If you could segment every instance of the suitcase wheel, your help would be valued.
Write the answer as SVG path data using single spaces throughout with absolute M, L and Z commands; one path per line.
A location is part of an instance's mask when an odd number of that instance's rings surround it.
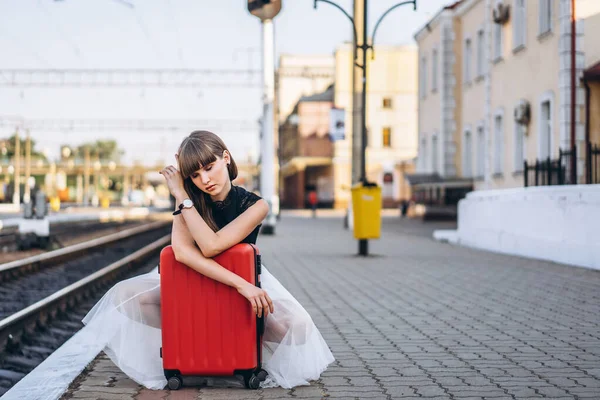
M 255 375 L 253 373 L 246 381 L 246 387 L 250 389 L 258 389 L 260 385 L 261 380 Z
M 257 376 L 261 382 L 265 380 L 268 374 L 265 370 L 261 369 Z
M 168 388 L 171 390 L 177 390 L 181 388 L 182 386 L 182 382 L 181 378 L 177 376 L 173 376 L 168 379 Z

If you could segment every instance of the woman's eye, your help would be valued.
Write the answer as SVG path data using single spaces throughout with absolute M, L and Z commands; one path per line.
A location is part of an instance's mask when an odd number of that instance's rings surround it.
M 198 177 L 198 174 L 193 174 L 191 175 L 192 179 L 194 179 Z
M 210 171 L 212 168 L 212 166 L 207 166 L 205 169 L 206 171 Z

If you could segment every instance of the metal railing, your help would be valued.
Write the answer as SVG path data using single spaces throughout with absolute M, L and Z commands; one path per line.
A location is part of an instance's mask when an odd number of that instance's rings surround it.
M 560 185 L 576 184 L 578 182 L 571 182 L 571 157 L 576 156 L 576 147 L 569 150 L 559 149 L 559 155 L 558 159 L 550 159 L 550 156 L 545 160 L 537 160 L 532 163 L 524 162 L 524 187 L 533 186 Z
M 600 145 L 594 144 L 587 142 L 586 163 L 586 184 L 600 184 Z

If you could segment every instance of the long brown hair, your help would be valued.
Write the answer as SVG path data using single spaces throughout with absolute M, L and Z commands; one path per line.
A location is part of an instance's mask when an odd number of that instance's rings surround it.
M 190 176 L 200 168 L 209 164 L 223 157 L 223 153 L 227 150 L 230 154 L 230 162 L 227 167 L 230 181 L 234 180 L 238 174 L 237 166 L 225 144 L 220 137 L 213 133 L 208 131 L 194 131 L 189 136 L 184 139 L 179 148 L 178 155 L 179 170 L 184 182 L 184 187 L 189 197 L 193 201 L 194 205 L 209 227 L 215 232 L 219 229 L 214 220 L 211 209 L 209 205 L 211 201 L 210 196 L 198 188 L 193 182 Z

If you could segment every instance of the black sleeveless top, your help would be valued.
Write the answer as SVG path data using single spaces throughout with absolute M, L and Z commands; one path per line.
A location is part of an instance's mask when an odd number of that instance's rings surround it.
M 214 220 L 220 230 L 221 229 L 250 207 L 256 203 L 261 197 L 253 193 L 248 191 L 241 187 L 232 185 L 231 189 L 226 198 L 222 201 L 215 201 L 211 203 L 211 207 Z M 247 243 L 256 244 L 257 238 L 261 224 L 260 224 L 240 243 Z

